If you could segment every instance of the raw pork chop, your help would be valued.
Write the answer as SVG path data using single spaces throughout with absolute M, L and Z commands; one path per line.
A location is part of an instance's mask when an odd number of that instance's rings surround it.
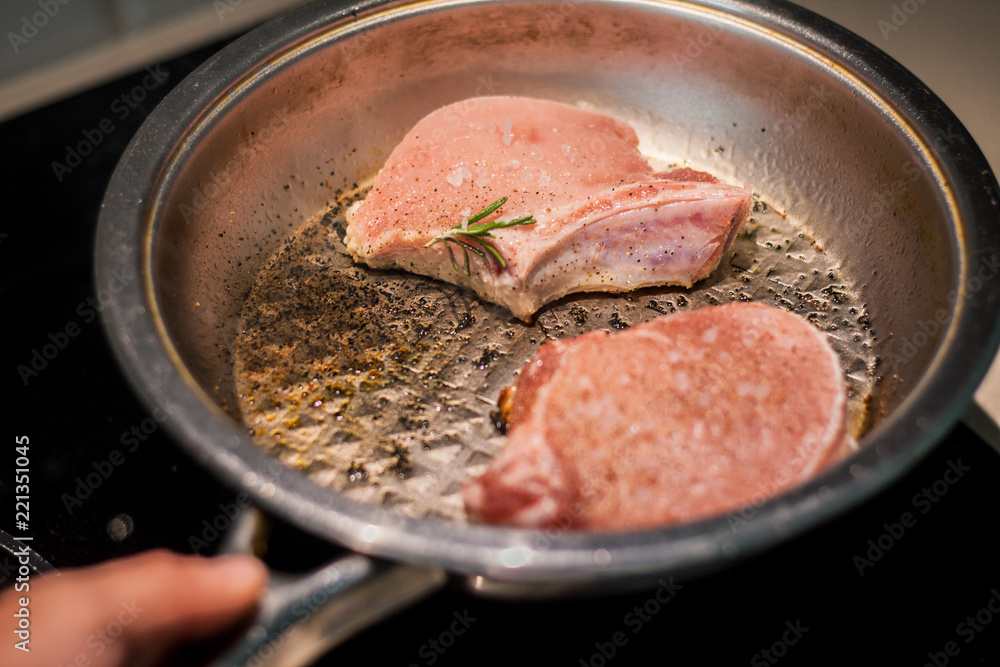
M 686 168 L 657 174 L 638 150 L 638 139 L 631 127 L 608 116 L 549 101 L 517 97 L 475 98 L 444 107 L 422 119 L 393 151 L 364 202 L 348 213 L 347 248 L 356 259 L 376 268 L 396 267 L 469 287 L 485 299 L 507 306 L 517 317 L 527 320 L 543 304 L 574 291 L 627 291 L 646 286 L 670 284 L 688 286 L 712 273 L 748 215 L 752 198 L 746 189 L 723 184 L 707 174 Z M 445 243 L 424 247 L 439 235 L 504 196 L 509 201 L 483 221 L 534 216 L 535 224 L 497 229 L 491 242 L 506 262 L 506 269 L 494 257 L 475 258 L 468 276 L 458 249 L 459 271 L 454 267 Z
M 802 483 L 847 450 L 853 441 L 847 431 L 846 394 L 840 360 L 819 330 L 795 314 L 760 304 L 736 303 L 661 317 L 619 333 L 594 332 L 545 344 L 522 370 L 509 403 L 509 429 L 504 450 L 480 477 L 468 483 L 462 491 L 469 516 L 485 522 L 529 527 L 570 526 L 591 529 L 620 529 L 658 526 L 699 519 L 738 509 Z

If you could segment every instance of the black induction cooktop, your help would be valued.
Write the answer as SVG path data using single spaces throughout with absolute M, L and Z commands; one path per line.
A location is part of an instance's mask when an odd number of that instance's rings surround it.
M 726 570 L 691 580 L 673 580 L 669 596 L 659 589 L 543 602 L 476 598 L 455 585 L 346 642 L 318 664 L 439 665 L 500 664 L 592 665 L 795 664 L 971 665 L 1000 664 L 1000 563 L 996 538 L 1000 530 L 1000 456 L 960 423 L 927 458 L 882 494 L 844 516 L 775 549 Z M 235 493 L 192 460 L 139 402 L 113 360 L 100 323 L 100 311 L 113 296 L 115 285 L 93 285 L 93 237 L 102 195 L 116 163 L 137 128 L 170 89 L 224 44 L 220 42 L 0 124 L 0 207 L 0 257 L 7 386 L 3 402 L 4 446 L 0 452 L 0 530 L 17 534 L 13 478 L 19 439 L 31 442 L 30 530 L 36 552 L 56 568 L 80 566 L 157 547 L 208 554 L 218 545 L 205 528 L 235 501 Z M 277 568 L 302 569 L 323 563 L 336 549 L 287 526 L 277 526 L 267 559 Z M 11 585 L 16 570 L 10 557 L 0 550 L 0 585 Z

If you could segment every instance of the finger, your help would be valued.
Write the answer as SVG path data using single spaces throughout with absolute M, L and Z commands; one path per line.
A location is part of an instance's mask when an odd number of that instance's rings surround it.
M 0 662 L 4 664 L 53 665 L 87 664 L 93 667 L 116 667 L 141 661 L 142 656 L 157 655 L 185 640 L 211 636 L 254 610 L 267 579 L 266 568 L 256 559 L 243 556 L 230 556 L 211 559 L 177 555 L 164 551 L 153 551 L 133 557 L 64 573 L 60 577 L 40 583 L 31 592 L 32 631 L 32 653 L 28 662 Z

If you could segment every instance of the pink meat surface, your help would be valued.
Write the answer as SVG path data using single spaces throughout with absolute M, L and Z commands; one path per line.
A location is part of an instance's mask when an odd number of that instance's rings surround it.
M 661 317 L 619 333 L 594 332 L 545 344 L 519 374 L 509 408 L 509 429 L 503 451 L 479 477 L 466 484 L 462 492 L 469 517 L 483 522 L 528 527 L 566 526 L 603 530 L 652 527 L 690 521 L 738 510 L 804 482 L 847 451 L 853 441 L 848 431 L 845 384 L 840 359 L 818 329 L 794 314 L 761 304 L 735 303 Z
M 484 299 L 507 306 L 515 316 L 527 320 L 544 304 L 569 293 L 585 291 L 621 292 L 654 285 L 691 285 L 714 271 L 750 211 L 751 195 L 746 189 L 720 183 L 710 175 L 687 168 L 657 174 L 638 150 L 638 138 L 631 127 L 611 117 L 550 101 L 518 97 L 487 97 L 468 100 L 444 107 L 422 119 L 393 151 L 363 203 L 348 212 L 347 247 L 355 259 L 377 268 L 399 268 L 470 287 Z M 455 270 L 444 243 L 425 247 L 433 238 L 502 197 L 509 197 L 501 209 L 483 221 L 534 216 L 536 224 L 495 230 L 492 243 L 508 264 L 503 269 L 497 261 L 472 256 L 471 276 Z

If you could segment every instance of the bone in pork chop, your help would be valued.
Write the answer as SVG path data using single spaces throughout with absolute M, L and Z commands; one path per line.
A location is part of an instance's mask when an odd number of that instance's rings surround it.
M 622 292 L 653 285 L 691 285 L 712 273 L 749 213 L 752 198 L 746 189 L 721 183 L 711 176 L 688 168 L 657 174 L 640 152 L 633 128 L 611 117 L 550 101 L 518 97 L 477 98 L 443 107 L 421 120 L 393 151 L 364 201 L 348 213 L 346 245 L 355 259 L 377 268 L 399 268 L 470 287 L 484 299 L 507 306 L 516 317 L 526 320 L 544 304 L 569 293 L 587 291 Z M 453 263 L 449 248 L 461 257 L 461 242 L 428 244 L 445 232 L 504 196 L 508 198 L 499 211 L 489 214 L 482 222 L 533 216 L 534 224 L 493 230 L 490 239 L 502 262 L 473 240 L 465 242 L 487 254 L 473 258 L 469 273 Z
M 522 370 L 509 403 L 509 428 L 504 449 L 481 476 L 466 484 L 463 494 L 468 515 L 483 522 L 529 527 L 568 526 L 590 529 L 621 529 L 659 526 L 699 519 L 735 510 L 804 482 L 842 454 L 853 442 L 847 429 L 846 392 L 840 360 L 820 331 L 797 315 L 762 304 L 735 303 L 661 317 L 614 335 L 601 331 L 547 343 Z

